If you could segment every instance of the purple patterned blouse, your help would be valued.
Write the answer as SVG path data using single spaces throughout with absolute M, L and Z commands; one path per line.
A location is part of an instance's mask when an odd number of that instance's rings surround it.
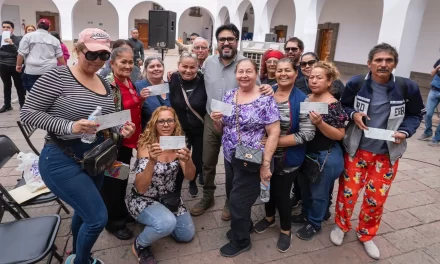
M 275 99 L 271 96 L 266 96 L 262 95 L 254 101 L 247 104 L 241 104 L 238 106 L 240 111 L 239 119 L 240 127 L 241 140 L 242 145 L 254 148 L 258 148 L 265 149 L 261 144 L 261 140 L 265 134 L 265 126 L 273 123 L 279 120 L 279 111 Z M 235 112 L 237 107 L 234 101 L 235 93 L 239 88 L 236 88 L 229 91 L 224 95 L 223 102 L 234 105 L 233 115 L 223 117 L 223 124 L 224 122 L 222 142 L 225 160 L 231 161 L 233 154 L 238 143 L 238 135 L 236 127 L 236 117 Z

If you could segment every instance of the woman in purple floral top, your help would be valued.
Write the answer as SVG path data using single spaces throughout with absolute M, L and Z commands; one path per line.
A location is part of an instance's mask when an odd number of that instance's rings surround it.
M 258 76 L 256 63 L 250 59 L 243 59 L 236 65 L 236 77 L 239 84 L 238 88 L 228 91 L 223 98 L 223 102 L 234 105 L 232 116 L 224 116 L 218 112 L 212 112 L 211 116 L 217 129 L 223 129 L 222 141 L 225 159 L 226 187 L 230 205 L 231 219 L 231 229 L 226 235 L 230 242 L 220 249 L 220 255 L 227 257 L 232 257 L 251 249 L 250 232 L 253 227 L 251 216 L 251 208 L 260 193 L 260 181 L 266 184 L 272 175 L 270 168 L 271 161 L 280 135 L 279 112 L 276 102 L 272 96 L 261 95 L 256 82 Z M 243 169 L 233 164 L 235 151 L 238 144 L 255 149 L 263 149 L 263 160 L 261 168 L 255 172 Z M 239 133 L 237 127 L 236 111 L 238 111 Z M 262 141 L 267 133 L 267 139 L 264 147 Z
M 331 63 L 322 61 L 315 64 L 309 77 L 309 87 L 312 93 L 304 102 L 319 102 L 328 104 L 328 114 L 320 114 L 313 111 L 309 113 L 309 118 L 316 127 L 315 137 L 307 143 L 307 148 L 306 159 L 303 164 L 302 171 L 299 181 L 302 194 L 303 205 L 301 214 L 291 219 L 293 225 L 303 225 L 303 227 L 297 231 L 296 235 L 301 239 L 306 240 L 312 239 L 321 228 L 321 224 L 327 211 L 329 200 L 329 192 L 335 181 L 341 174 L 343 170 L 343 153 L 338 141 L 342 140 L 345 134 L 345 123 L 348 119 L 347 115 L 344 111 L 339 101 L 334 98 L 330 90 L 333 89 L 332 82 L 338 78 L 339 73 L 335 66 Z M 314 177 L 315 173 L 307 169 L 316 165 L 319 164 L 319 173 Z

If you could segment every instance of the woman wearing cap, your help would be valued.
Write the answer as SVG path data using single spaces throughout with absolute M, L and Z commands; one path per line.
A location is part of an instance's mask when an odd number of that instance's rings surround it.
M 62 150 L 69 148 L 77 158 L 82 159 L 85 152 L 100 144 L 104 139 L 104 135 L 98 131 L 95 142 L 90 144 L 84 143 L 80 140 L 82 134 L 91 134 L 97 132 L 97 123 L 87 120 L 88 116 L 100 105 L 103 115 L 115 112 L 115 105 L 109 83 L 94 73 L 110 58 L 110 36 L 101 29 L 86 29 L 80 33 L 78 42 L 75 48 L 78 58 L 78 63 L 70 67 L 57 67 L 44 74 L 35 84 L 20 114 L 21 121 L 49 132 L 46 138 L 46 143 L 41 153 L 39 167 L 42 178 L 50 190 L 74 209 L 71 227 L 73 236 L 73 252 L 66 260 L 66 264 L 104 263 L 98 259 L 92 258 L 90 254 L 92 248 L 107 223 L 107 210 L 99 192 L 105 175 L 92 177 L 83 171 L 79 163 Z M 127 139 L 134 133 L 135 128 L 133 123 L 129 122 L 124 125 L 112 129 Z
M 277 50 L 269 49 L 263 55 L 261 61 L 261 65 L 260 74 L 261 84 L 265 84 L 274 85 L 277 83 L 276 76 L 275 78 L 277 64 L 278 60 L 284 58 L 284 54 L 281 52 Z

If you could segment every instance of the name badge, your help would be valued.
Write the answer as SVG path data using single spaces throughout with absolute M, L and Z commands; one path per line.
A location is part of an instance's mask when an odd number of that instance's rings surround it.
M 360 100 L 356 97 L 355 96 L 355 101 L 354 103 L 355 109 L 357 112 L 361 112 L 365 114 L 368 114 L 368 110 L 369 104 L 367 102 Z
M 392 119 L 403 118 L 405 114 L 405 104 L 401 104 L 403 105 L 391 106 L 391 107 L 389 119 Z

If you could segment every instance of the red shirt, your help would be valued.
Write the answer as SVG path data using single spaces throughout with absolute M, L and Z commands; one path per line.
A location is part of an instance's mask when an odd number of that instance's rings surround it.
M 131 110 L 131 117 L 132 121 L 135 125 L 136 129 L 133 135 L 129 138 L 124 138 L 122 144 L 127 147 L 134 149 L 138 148 L 137 147 L 137 142 L 142 131 L 141 122 L 141 99 L 138 95 L 130 79 L 127 79 L 129 85 L 128 87 L 122 82 L 115 77 L 115 82 L 119 88 L 121 93 L 122 106 L 123 110 Z

